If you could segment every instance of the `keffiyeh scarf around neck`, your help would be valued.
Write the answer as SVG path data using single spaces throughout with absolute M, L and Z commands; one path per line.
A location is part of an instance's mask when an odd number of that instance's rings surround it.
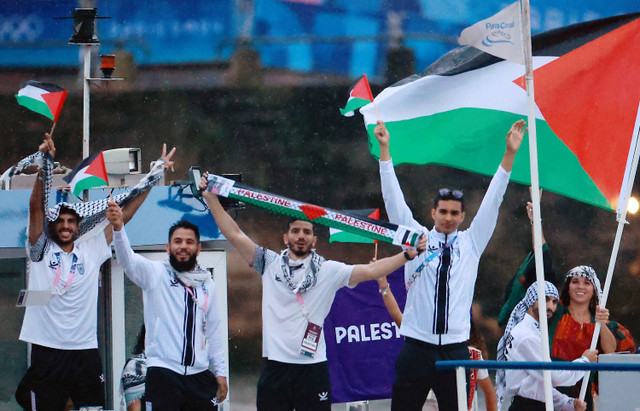
M 97 228 L 102 229 L 107 226 L 106 212 L 110 198 L 106 198 L 94 201 L 74 203 L 62 202 L 52 208 L 48 208 L 50 191 L 52 187 L 53 170 L 54 166 L 53 159 L 50 154 L 39 151 L 21 160 L 9 173 L 10 177 L 21 173 L 30 166 L 38 166 L 42 171 L 43 185 L 42 208 L 45 212 L 44 232 L 47 232 L 48 224 L 56 220 L 59 216 L 62 207 L 67 208 L 76 212 L 81 219 L 78 228 L 78 239 Z M 158 159 L 149 173 L 141 179 L 139 183 L 126 192 L 112 197 L 116 204 L 122 206 L 157 183 L 165 173 L 164 160 Z M 33 261 L 39 261 L 46 250 L 47 242 L 39 241 L 27 249 Z
M 586 265 L 582 265 L 573 268 L 566 274 L 566 279 L 573 277 L 581 277 L 586 278 L 593 284 L 594 290 L 597 293 L 598 305 L 602 299 L 602 291 L 600 282 L 595 271 L 592 267 Z
M 195 266 L 193 270 L 184 272 L 175 270 L 167 258 L 164 262 L 165 267 L 170 274 L 181 282 L 185 286 L 193 288 L 200 288 L 204 289 L 204 284 L 207 279 L 211 278 L 211 273 L 207 270 L 203 268 L 198 265 Z
M 305 259 L 292 261 L 289 256 L 289 250 L 287 249 L 282 251 L 279 257 L 278 266 L 276 273 L 276 280 L 286 285 L 294 294 L 299 292 L 304 293 L 309 289 L 317 284 L 317 274 L 325 259 L 312 250 L 309 256 Z M 303 279 L 300 283 L 296 284 L 293 279 L 293 270 L 303 273 Z
M 527 290 L 525 296 L 515 307 L 511 314 L 503 336 L 499 342 L 497 350 L 497 361 L 506 361 L 506 349 L 510 346 L 513 339 L 511 333 L 514 327 L 523 320 L 529 308 L 534 305 L 538 298 L 537 283 L 533 283 Z M 504 368 L 496 371 L 496 392 L 498 399 L 498 409 L 500 409 L 504 398 L 506 383 L 506 374 Z M 559 299 L 559 293 L 556 287 L 550 281 L 545 281 L 545 296 Z M 546 309 L 539 308 L 540 315 L 546 315 Z

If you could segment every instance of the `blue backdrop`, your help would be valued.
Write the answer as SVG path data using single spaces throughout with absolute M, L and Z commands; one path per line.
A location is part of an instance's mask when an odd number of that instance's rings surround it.
M 386 53 L 389 41 L 384 35 L 389 31 L 390 15 L 401 15 L 401 27 L 406 37 L 404 43 L 416 52 L 416 71 L 420 71 L 455 45 L 456 38 L 464 27 L 493 14 L 507 5 L 510 1 L 486 0 L 481 2 L 469 0 L 372 0 L 364 1 L 342 0 L 193 0 L 186 2 L 163 0 L 150 1 L 98 0 L 96 4 L 100 16 L 111 16 L 110 20 L 99 20 L 98 27 L 102 53 L 111 52 L 116 46 L 116 41 L 122 40 L 126 48 L 133 52 L 137 63 L 142 65 L 215 62 L 228 60 L 241 36 L 251 37 L 264 66 L 295 70 L 334 73 L 357 77 L 365 73 L 373 77 L 384 72 Z M 1 0 L 0 5 L 0 66 L 71 66 L 80 64 L 77 47 L 66 45 L 73 29 L 71 20 L 53 20 L 54 17 L 66 17 L 78 5 L 75 0 Z M 559 2 L 555 0 L 531 0 L 533 33 L 574 23 L 619 14 L 639 11 L 637 0 L 624 0 L 613 2 L 590 0 Z

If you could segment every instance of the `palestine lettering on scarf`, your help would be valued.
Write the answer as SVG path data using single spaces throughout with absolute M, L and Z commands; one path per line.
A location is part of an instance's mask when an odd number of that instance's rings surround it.
M 253 199 L 280 206 L 288 207 L 292 207 L 292 203 L 289 200 L 275 196 L 263 193 L 256 192 L 245 189 L 237 189 L 237 195 Z
M 362 229 L 367 231 L 373 233 L 379 234 L 384 236 L 388 236 L 387 232 L 387 228 L 380 226 L 349 216 L 338 213 L 335 213 L 333 220 L 346 224 L 352 227 Z

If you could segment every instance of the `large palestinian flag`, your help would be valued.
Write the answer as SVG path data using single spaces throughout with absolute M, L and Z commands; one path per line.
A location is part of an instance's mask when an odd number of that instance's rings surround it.
M 625 174 L 625 168 L 634 132 L 634 125 L 640 97 L 640 13 L 578 24 L 542 33 L 533 37 L 533 53 L 540 185 L 545 189 L 603 208 L 615 210 Z M 493 176 L 505 149 L 505 136 L 511 124 L 527 115 L 527 99 L 523 80 L 524 66 L 505 61 L 470 47 L 463 47 L 451 51 L 426 69 L 421 75 L 414 75 L 382 91 L 375 99 L 379 112 L 391 134 L 391 154 L 396 165 L 401 163 L 445 165 Z M 530 169 L 527 140 L 517 154 L 511 177 L 513 181 L 530 185 Z M 379 147 L 373 132 L 377 119 L 373 106 L 369 104 L 361 109 L 369 135 L 371 151 L 374 156 L 379 157 Z
M 21 83 L 21 86 L 16 98 L 19 104 L 29 109 L 45 116 L 56 122 L 60 113 L 67 95 L 67 91 L 56 85 L 49 83 L 44 83 L 32 80 Z

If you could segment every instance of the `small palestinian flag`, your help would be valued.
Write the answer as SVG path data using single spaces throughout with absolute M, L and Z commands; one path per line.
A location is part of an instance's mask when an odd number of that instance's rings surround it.
M 344 117 L 350 117 L 354 115 L 354 111 L 370 103 L 374 100 L 372 94 L 367 78 L 366 74 L 364 74 L 350 91 L 349 98 L 344 108 L 339 110 Z
M 16 97 L 19 104 L 33 111 L 48 117 L 56 123 L 67 95 L 67 91 L 56 85 L 48 83 L 43 83 L 32 80 L 23 83 Z
M 330 234 L 329 241 L 330 243 L 335 242 L 364 243 L 375 243 L 379 240 L 376 240 L 359 235 L 333 228 L 330 228 Z M 356 216 L 367 217 L 375 220 L 379 220 L 379 209 L 363 209 L 359 210 L 343 210 L 342 212 Z
M 71 186 L 71 190 L 79 199 L 83 190 L 108 185 L 108 178 L 105 164 L 103 154 L 102 152 L 98 152 L 85 159 L 69 174 L 63 178 Z

